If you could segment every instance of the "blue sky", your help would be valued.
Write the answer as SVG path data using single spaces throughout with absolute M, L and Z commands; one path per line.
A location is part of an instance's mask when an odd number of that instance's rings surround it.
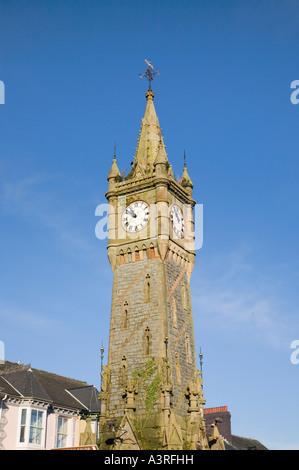
M 297 422 L 299 415 L 298 388 L 299 365 L 291 364 L 291 342 L 299 338 L 298 301 L 298 246 L 299 106 L 291 103 L 291 81 L 299 79 L 297 55 L 299 8 L 298 1 L 216 1 L 133 1 L 0 0 L 0 79 L 5 85 L 5 104 L 0 106 L 0 339 L 4 342 L 6 359 L 31 363 L 33 367 L 100 384 L 100 347 L 103 342 L 107 358 L 112 275 L 106 252 L 106 240 L 100 242 L 95 235 L 97 204 L 105 203 L 106 179 L 112 160 L 115 140 L 119 169 L 129 171 L 145 106 L 146 83 L 138 77 L 145 69 L 144 59 L 150 59 L 160 74 L 154 81 L 155 107 L 163 130 L 167 153 L 176 175 L 181 175 L 186 149 L 188 171 L 194 184 L 194 199 L 204 207 L 204 244 L 198 252 L 191 283 L 196 345 L 204 354 L 204 388 L 207 407 L 227 405 L 232 415 L 232 429 L 234 434 L 258 439 L 271 449 L 299 449 Z

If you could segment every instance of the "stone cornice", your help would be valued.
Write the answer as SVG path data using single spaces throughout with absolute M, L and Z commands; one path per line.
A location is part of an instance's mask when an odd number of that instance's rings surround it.
M 113 190 L 109 191 L 105 194 L 106 199 L 108 200 L 112 197 L 127 195 L 146 190 L 150 188 L 155 187 L 162 185 L 167 186 L 183 203 L 187 204 L 191 204 L 192 208 L 196 203 L 188 194 L 184 188 L 176 181 L 172 178 L 167 176 L 150 176 L 140 179 L 136 179 L 134 178 L 126 180 L 117 184 Z

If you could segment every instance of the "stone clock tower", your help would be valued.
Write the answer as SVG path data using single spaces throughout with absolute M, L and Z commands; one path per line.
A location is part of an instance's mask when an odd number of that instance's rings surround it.
M 166 153 L 162 134 L 154 105 L 154 95 L 150 85 L 146 95 L 146 106 L 134 159 L 130 173 L 125 178 L 120 175 L 115 156 L 108 177 L 109 186 L 106 195 L 109 205 L 108 230 L 108 256 L 114 276 L 113 285 L 108 362 L 102 371 L 100 434 L 100 449 L 162 449 L 166 450 L 189 449 L 209 449 L 209 444 L 206 436 L 202 408 L 204 403 L 201 373 L 197 371 L 190 288 L 190 278 L 195 261 L 194 244 L 192 184 L 185 164 L 180 182 L 176 180 Z

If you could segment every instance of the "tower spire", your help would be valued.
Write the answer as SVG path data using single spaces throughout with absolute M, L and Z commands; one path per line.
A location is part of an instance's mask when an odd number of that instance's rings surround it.
M 154 172 L 155 163 L 163 160 L 163 162 L 168 163 L 167 156 L 163 140 L 162 132 L 156 112 L 153 100 L 155 95 L 151 88 L 151 83 L 155 75 L 160 72 L 154 72 L 152 64 L 146 60 L 148 67 L 143 75 L 139 77 L 145 77 L 149 82 L 149 87 L 145 95 L 147 100 L 145 112 L 141 122 L 141 127 L 133 163 L 132 168 L 127 178 L 142 178 Z

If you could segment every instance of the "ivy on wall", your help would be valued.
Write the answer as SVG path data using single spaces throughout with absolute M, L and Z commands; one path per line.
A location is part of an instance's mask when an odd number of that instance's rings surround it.
M 150 412 L 154 406 L 156 402 L 158 397 L 158 393 L 161 380 L 156 363 L 154 358 L 152 358 L 142 367 L 135 370 L 133 374 L 133 378 L 134 386 L 138 389 L 145 388 L 145 404 L 146 412 Z M 155 373 L 156 375 L 150 383 L 146 385 L 146 383 Z
M 159 374 L 158 374 L 146 388 L 146 394 L 145 403 L 146 411 L 149 412 L 151 411 L 158 398 L 158 393 L 161 380 L 161 378 Z

